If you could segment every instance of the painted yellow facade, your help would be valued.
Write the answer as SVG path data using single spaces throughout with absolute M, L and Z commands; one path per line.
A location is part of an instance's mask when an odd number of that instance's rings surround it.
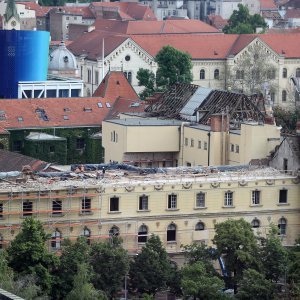
M 259 232 L 264 235 L 271 224 L 279 225 L 283 244 L 288 246 L 293 244 L 300 232 L 300 189 L 299 178 L 270 168 L 221 172 L 215 173 L 204 168 L 199 174 L 191 169 L 173 168 L 162 174 L 150 174 L 146 175 L 130 174 L 121 170 L 107 170 L 103 179 L 77 179 L 61 181 L 38 177 L 21 185 L 14 185 L 2 182 L 0 192 L 0 232 L 1 242 L 4 247 L 16 236 L 25 217 L 32 216 L 42 221 L 47 232 L 53 235 L 48 248 L 58 250 L 62 239 L 67 238 L 75 239 L 81 235 L 87 236 L 91 241 L 108 239 L 110 235 L 117 234 L 122 237 L 124 247 L 133 253 L 139 250 L 151 233 L 159 235 L 169 253 L 180 253 L 180 245 L 194 242 L 204 242 L 211 245 L 214 234 L 214 225 L 230 218 L 243 218 L 252 224 L 255 232 Z

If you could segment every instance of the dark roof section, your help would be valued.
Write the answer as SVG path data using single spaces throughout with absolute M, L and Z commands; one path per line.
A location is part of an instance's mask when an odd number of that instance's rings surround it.
M 33 172 L 34 171 L 40 171 L 46 169 L 49 164 L 46 162 L 27 156 L 14 152 L 12 152 L 4 150 L 0 150 L 0 172 L 21 171 L 22 171 L 23 167 L 26 166 L 30 166 Z

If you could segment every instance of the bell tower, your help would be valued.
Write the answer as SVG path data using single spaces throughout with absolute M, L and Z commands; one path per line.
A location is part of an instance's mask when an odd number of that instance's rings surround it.
M 7 0 L 7 4 L 6 9 L 3 20 L 3 29 L 6 30 L 20 30 L 20 19 L 18 14 L 17 9 L 15 2 L 15 0 Z

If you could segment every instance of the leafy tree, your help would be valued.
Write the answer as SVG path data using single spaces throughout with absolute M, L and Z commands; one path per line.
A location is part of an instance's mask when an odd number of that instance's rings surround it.
M 261 238 L 262 245 L 261 254 L 260 254 L 264 269 L 265 274 L 267 279 L 278 282 L 279 278 L 285 274 L 287 266 L 288 260 L 288 254 L 286 249 L 282 245 L 280 240 L 278 236 L 278 228 L 272 225 L 266 238 Z
M 274 115 L 276 122 L 277 126 L 282 126 L 282 132 L 289 133 L 294 133 L 296 128 L 296 124 L 297 122 L 300 118 L 300 109 L 299 107 L 294 110 L 295 111 L 288 110 L 280 107 L 276 107 L 272 110 L 274 110 Z
M 91 255 L 90 262 L 94 272 L 92 282 L 97 289 L 103 291 L 108 297 L 112 298 L 123 288 L 125 276 L 127 275 L 129 268 L 129 260 L 127 252 L 117 240 L 114 240 L 114 243 L 96 243 L 92 244 Z
M 131 290 L 136 291 L 140 294 L 144 294 L 155 295 L 156 292 L 163 290 L 167 288 L 167 284 L 171 276 L 172 270 L 171 264 L 166 251 L 163 247 L 159 237 L 155 235 L 151 235 L 144 247 L 142 249 L 140 254 L 135 257 L 130 266 L 129 276 L 131 287 L 130 285 Z
M 239 288 L 235 298 L 245 300 L 251 300 L 255 299 L 260 300 L 269 300 L 273 299 L 274 284 L 269 280 L 265 278 L 263 274 L 260 273 L 253 269 L 244 270 L 243 277 L 239 283 Z
M 52 294 L 54 298 L 63 298 L 72 290 L 73 286 L 74 278 L 78 273 L 78 265 L 88 263 L 89 261 L 90 247 L 87 243 L 86 238 L 80 236 L 74 244 L 69 239 L 65 239 L 62 244 L 62 252 L 60 258 L 60 264 L 58 268 L 55 273 L 56 280 L 52 290 Z
M 56 266 L 58 262 L 57 257 L 53 254 L 49 253 L 46 247 L 46 242 L 49 236 L 45 232 L 41 222 L 32 218 L 26 218 L 22 224 L 21 230 L 13 241 L 8 249 L 8 256 L 9 266 L 13 268 L 14 271 L 23 274 L 32 274 L 38 278 L 37 283 L 47 294 L 50 290 L 52 281 L 50 270 Z
M 250 15 L 249 10 L 245 5 L 239 4 L 238 6 L 238 10 L 234 10 L 228 21 L 228 25 L 227 25 L 223 28 L 223 32 L 229 34 L 249 34 L 256 33 L 257 28 L 261 28 L 263 32 L 267 27 L 267 25 L 264 20 L 263 17 L 258 14 Z
M 98 292 L 90 282 L 91 278 L 90 266 L 87 264 L 82 263 L 78 265 L 77 269 L 77 273 L 74 277 L 73 289 L 71 291 L 65 298 L 67 300 L 95 300 L 97 299 L 102 300 L 106 300 L 107 298 L 104 293 Z
M 192 297 L 195 299 L 221 299 L 222 295 L 221 293 L 221 289 L 224 288 L 224 283 L 221 279 L 216 276 L 214 276 L 207 272 L 205 264 L 200 261 L 194 263 L 190 265 L 185 265 L 181 270 L 182 278 L 181 283 L 183 294 L 186 299 Z
M 144 91 L 139 95 L 143 99 L 151 95 L 157 91 L 164 91 L 170 86 L 177 82 L 189 83 L 193 80 L 192 69 L 192 65 L 191 58 L 190 54 L 182 52 L 170 46 L 164 46 L 157 54 L 155 59 L 158 65 L 158 69 L 156 75 L 152 71 L 141 69 L 138 71 L 137 78 L 139 81 L 139 86 L 145 86 Z
M 270 98 L 271 93 L 276 92 L 278 85 L 276 81 L 276 70 L 275 65 L 273 65 L 267 52 L 263 48 L 260 44 L 253 44 L 248 47 L 235 61 L 234 65 L 229 67 L 227 73 L 227 88 L 235 92 L 242 92 L 249 95 L 254 94 L 261 94 L 265 96 Z
M 258 251 L 257 240 L 253 232 L 250 224 L 243 219 L 233 220 L 234 219 L 229 219 L 221 223 L 215 224 L 215 236 L 213 241 L 217 248 L 217 253 L 223 256 L 225 260 L 225 264 L 229 277 L 229 279 L 233 284 L 236 291 L 236 283 L 241 279 L 243 271 L 248 268 L 253 267 L 253 266 L 258 267 L 259 263 L 257 256 Z M 234 279 L 231 278 L 233 273 Z

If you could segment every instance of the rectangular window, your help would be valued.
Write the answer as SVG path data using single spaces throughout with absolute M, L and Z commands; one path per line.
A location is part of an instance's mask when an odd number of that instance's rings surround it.
M 3 218 L 3 203 L 0 203 L 0 219 Z
M 54 145 L 50 145 L 49 148 L 49 152 L 51 153 L 55 153 L 55 146 Z
M 22 141 L 13 141 L 12 150 L 15 152 L 21 152 L 22 146 Z
M 201 208 L 205 207 L 205 193 L 199 192 L 201 193 L 197 193 L 196 198 L 196 207 Z
M 207 150 L 207 142 L 204 142 L 204 150 Z
M 95 71 L 95 76 L 94 74 L 95 78 L 95 85 L 98 85 L 99 83 L 99 71 Z
M 224 206 L 233 206 L 233 192 L 227 192 L 225 193 L 224 202 Z
M 201 149 L 201 141 L 198 141 L 198 148 Z
M 81 202 L 81 213 L 91 213 L 91 198 L 86 198 L 84 197 Z
M 185 146 L 188 146 L 188 138 L 185 138 Z
M 60 200 L 56 200 L 58 199 L 52 201 L 52 213 L 53 215 L 57 215 L 62 214 L 62 201 Z
M 148 197 L 147 195 L 143 195 L 139 197 L 139 210 L 148 210 Z
M 260 191 L 255 190 L 257 191 L 252 191 L 252 205 L 259 205 L 260 203 Z
M 113 197 L 111 198 L 110 199 L 110 211 L 113 212 L 115 211 L 119 211 L 119 197 Z
M 177 207 L 177 195 L 175 194 L 171 194 L 169 195 L 168 196 L 168 209 L 176 209 Z
M 27 202 L 23 202 L 23 216 L 31 216 L 32 214 L 33 207 L 33 203 L 29 201 L 25 201 Z
M 279 191 L 279 203 L 287 203 L 287 194 L 288 190 L 284 189 L 283 189 Z
M 230 151 L 233 152 L 234 152 L 234 144 L 230 144 Z
M 76 148 L 77 150 L 84 149 L 85 143 L 85 142 L 84 138 L 77 138 L 76 141 Z
M 90 83 L 91 83 L 91 71 L 89 68 L 87 71 L 87 82 Z
M 239 145 L 236 145 L 236 153 L 239 153 Z
M 194 141 L 195 140 L 191 139 L 191 145 L 190 143 L 191 147 L 194 147 Z

